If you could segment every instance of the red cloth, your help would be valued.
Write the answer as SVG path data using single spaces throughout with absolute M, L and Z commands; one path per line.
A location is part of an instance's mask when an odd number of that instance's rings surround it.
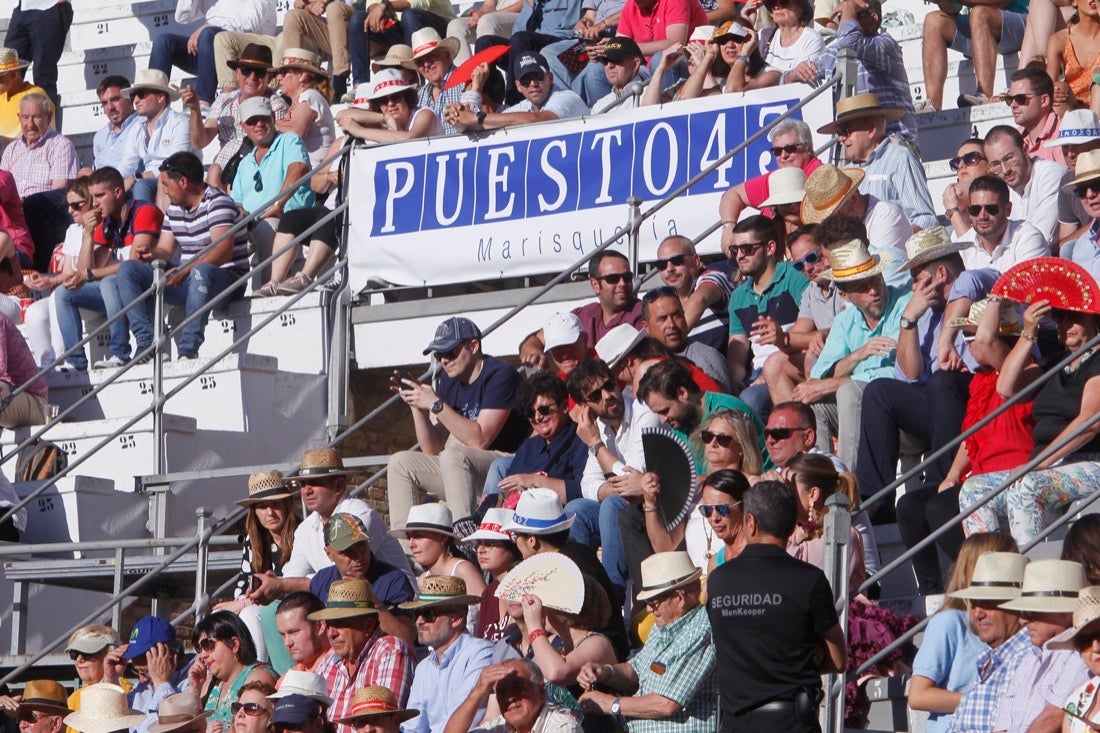
M 22 202 L 14 178 L 11 173 L 5 170 L 0 170 L 0 230 L 6 231 L 13 239 L 15 247 L 33 259 L 35 247 L 26 223 L 22 207 Z
M 745 181 L 744 184 L 746 199 L 753 208 L 759 209 L 761 205 L 770 196 L 769 181 L 770 175 L 775 171 L 770 171 L 762 175 Z M 807 178 L 812 172 L 822 165 L 822 161 L 814 157 L 802 168 Z
M 164 215 L 157 206 L 149 202 L 131 198 L 126 201 L 120 222 L 105 220 L 94 230 L 93 243 L 97 246 L 118 249 L 132 246 L 135 235 L 150 234 L 154 239 L 154 244 L 162 229 Z
M 697 27 L 707 25 L 709 21 L 703 8 L 698 0 L 657 0 L 647 13 L 638 7 L 636 0 L 627 0 L 622 9 L 619 24 L 617 28 L 617 35 L 631 38 L 639 44 L 656 41 L 664 41 L 667 37 L 667 29 L 670 25 L 687 24 L 689 35 Z M 651 54 L 646 56 L 647 61 L 651 58 Z
M 1000 415 L 965 441 L 966 448 L 971 462 L 970 475 L 975 475 L 1014 469 L 1027 462 L 1033 447 L 1032 431 L 1034 426 L 1032 415 L 1032 402 L 1018 403 Z M 962 425 L 964 432 L 1006 401 L 996 393 L 997 371 L 982 370 L 975 374 L 970 383 L 970 393 Z

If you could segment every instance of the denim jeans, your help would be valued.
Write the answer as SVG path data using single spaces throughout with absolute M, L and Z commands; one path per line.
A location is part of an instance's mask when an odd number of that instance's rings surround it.
M 156 200 L 158 179 L 138 176 L 135 180 L 131 192 L 134 199 L 151 203 L 156 205 Z
M 570 539 L 594 548 L 602 546 L 602 563 L 613 585 L 620 589 L 625 589 L 629 572 L 618 526 L 618 516 L 629 506 L 627 501 L 617 495 L 611 495 L 599 502 L 589 499 L 576 499 L 566 503 L 565 513 L 575 515 L 575 520 L 570 532 Z
M 507 475 L 514 456 L 509 455 L 494 460 L 490 466 L 488 472 L 483 490 L 483 495 L 500 494 L 499 484 Z
M 351 66 L 352 79 L 355 84 L 364 83 L 370 80 L 370 48 L 372 40 L 385 49 L 397 44 L 412 45 L 411 38 L 416 31 L 426 27 L 434 28 L 441 37 L 446 37 L 448 20 L 425 10 L 410 8 L 403 11 L 399 22 L 380 33 L 366 32 L 363 27 L 367 16 L 366 10 L 358 10 L 351 15 L 349 22 L 348 43 Z
M 23 10 L 17 6 L 11 16 L 6 35 L 4 45 L 16 51 L 19 58 L 32 61 L 32 81 L 44 90 L 54 103 L 58 111 L 55 117 L 57 129 L 61 131 L 60 105 L 57 89 L 58 63 L 63 52 L 66 38 L 73 19 L 73 3 L 59 3 L 45 10 Z
M 173 65 L 186 72 L 197 75 L 196 94 L 201 101 L 211 102 L 215 99 L 217 88 L 217 71 L 214 52 L 214 37 L 224 29 L 211 26 L 202 30 L 199 36 L 197 56 L 188 52 L 187 47 L 189 36 L 174 34 L 162 34 L 154 40 L 150 55 L 149 68 L 160 70 L 170 77 Z
M 167 303 L 184 306 L 185 318 L 197 312 L 233 283 L 239 276 L 236 272 L 208 263 L 202 263 L 193 267 L 182 285 L 166 287 L 164 298 Z M 116 275 L 119 292 L 123 302 L 129 303 L 136 299 L 153 284 L 154 268 L 150 264 L 137 260 L 127 260 L 121 264 Z M 138 351 L 150 346 L 155 338 L 152 320 L 154 309 L 154 298 L 148 298 L 145 308 L 137 307 L 130 311 L 128 315 L 131 329 L 137 342 Z M 204 330 L 210 314 L 207 309 L 201 316 L 183 326 L 176 341 L 180 356 L 195 357 L 204 340 Z M 242 297 L 244 290 L 243 283 L 234 298 Z
M 66 351 L 83 338 L 83 326 L 79 308 L 110 316 L 118 312 L 123 306 L 116 277 L 112 276 L 103 280 L 87 283 L 75 291 L 60 286 L 52 293 L 56 306 L 58 324 Z M 109 325 L 110 340 L 109 353 L 125 361 L 130 359 L 129 335 L 125 317 Z M 66 360 L 75 368 L 82 371 L 88 368 L 87 351 L 82 347 Z

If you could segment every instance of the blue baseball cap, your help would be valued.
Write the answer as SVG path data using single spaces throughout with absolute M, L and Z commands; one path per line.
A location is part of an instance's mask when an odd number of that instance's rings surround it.
M 288 725 L 297 726 L 321 716 L 321 708 L 318 702 L 307 696 L 298 694 L 293 694 L 279 699 L 272 714 L 272 725 Z
M 157 616 L 146 616 L 139 620 L 131 632 L 129 639 L 129 646 L 123 655 L 124 659 L 130 660 L 145 654 L 158 643 L 165 643 L 170 644 L 177 641 L 176 629 L 167 621 Z
M 466 340 L 482 338 L 482 333 L 476 324 L 468 318 L 455 316 L 448 319 L 438 326 L 433 340 L 423 352 L 424 355 L 450 351 Z

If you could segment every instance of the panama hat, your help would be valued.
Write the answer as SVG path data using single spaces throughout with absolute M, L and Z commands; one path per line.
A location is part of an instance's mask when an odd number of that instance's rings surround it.
M 17 51 L 10 48 L 0 48 L 0 74 L 18 70 L 26 69 L 30 66 L 30 62 L 19 59 Z
M 836 114 L 834 120 L 818 129 L 818 133 L 833 134 L 839 128 L 854 120 L 876 117 L 884 117 L 886 122 L 896 121 L 904 115 L 904 111 L 897 108 L 888 108 L 882 107 L 877 96 L 872 93 L 861 93 L 839 100 L 836 104 Z
M 325 678 L 319 674 L 308 670 L 297 670 L 291 669 L 281 679 L 278 691 L 268 696 L 268 699 L 280 699 L 292 695 L 302 695 L 326 706 L 331 706 L 334 700 L 327 693 L 327 684 Z
M 394 537 L 407 538 L 408 532 L 413 531 L 432 532 L 445 535 L 449 537 L 455 538 L 453 516 L 450 510 L 445 504 L 435 502 L 412 506 L 409 510 L 405 526 L 390 530 L 389 534 Z
M 947 325 L 952 328 L 956 328 L 966 331 L 976 331 L 984 313 L 994 303 L 988 298 L 972 302 L 967 317 L 958 317 L 949 319 Z M 1011 301 L 1001 299 L 996 305 L 999 310 L 999 322 L 998 329 L 999 335 L 1015 335 L 1019 333 L 1022 326 L 1018 312 Z
M 249 506 L 255 504 L 279 500 L 292 497 L 295 492 L 290 489 L 282 473 L 276 470 L 251 473 L 248 482 L 248 497 L 234 502 L 239 506 Z
M 494 507 L 487 510 L 476 531 L 464 538 L 462 542 L 487 541 L 511 541 L 511 536 L 503 531 L 503 526 L 512 518 L 514 511 L 510 509 L 498 508 Z
M 203 720 L 213 715 L 214 710 L 204 711 L 201 702 L 196 694 L 187 692 L 170 695 L 162 700 L 157 711 L 157 722 L 148 726 L 148 733 L 168 733 L 185 727 L 199 720 Z
M 273 69 L 272 50 L 263 44 L 249 43 L 243 49 L 238 59 L 228 60 L 225 64 L 231 69 L 246 68 L 269 72 Z
M 598 357 L 606 363 L 609 368 L 614 368 L 621 359 L 627 355 L 643 340 L 649 336 L 646 329 L 638 329 L 628 323 L 624 323 L 612 328 L 596 343 L 595 348 Z
M 416 60 L 431 53 L 438 48 L 442 48 L 448 52 L 452 59 L 457 55 L 459 48 L 459 40 L 449 36 L 442 39 L 436 29 L 429 27 L 424 27 L 413 33 L 410 40 L 412 51 L 411 58 L 402 64 L 407 68 L 416 70 Z
M 768 178 L 769 197 L 760 204 L 760 208 L 787 204 L 801 203 L 806 195 L 806 179 L 805 172 L 800 168 L 794 167 L 776 169 Z
M 398 608 L 405 610 L 416 610 L 429 607 L 441 607 L 480 604 L 481 600 L 480 596 L 468 594 L 465 582 L 462 578 L 451 576 L 428 575 L 420 583 L 419 599 L 399 604 Z
M 134 84 L 120 91 L 125 98 L 132 98 L 133 92 L 143 89 L 150 89 L 167 94 L 170 102 L 174 102 L 180 98 L 179 91 L 169 85 L 169 78 L 164 72 L 154 69 L 137 70 Z
M 831 265 L 830 274 L 832 280 L 839 283 L 856 281 L 869 278 L 881 274 L 883 270 L 883 266 L 878 255 L 872 255 L 865 244 L 860 240 L 854 239 L 845 243 L 835 245 L 829 248 L 830 261 Z
M 683 551 L 654 553 L 641 562 L 642 589 L 637 593 L 637 600 L 644 601 L 657 597 L 677 588 L 683 587 L 701 578 L 701 570 L 693 564 L 688 553 Z
M 990 600 L 999 601 L 1015 599 L 1020 595 L 1025 568 L 1028 563 L 1028 558 L 1020 553 L 1010 552 L 986 552 L 979 556 L 974 568 L 970 583 L 967 587 L 948 594 L 952 597 L 970 600 Z
M 1095 112 L 1088 109 L 1074 109 L 1065 112 L 1060 123 L 1057 135 L 1053 138 L 1044 142 L 1043 146 L 1047 148 L 1058 147 L 1069 144 L 1086 144 L 1100 139 L 1100 121 Z
M 1094 633 L 1100 629 L 1100 586 L 1092 586 L 1081 589 L 1073 613 L 1073 626 L 1052 638 L 1048 643 L 1048 649 L 1072 649 L 1076 638 L 1081 635 Z
M 321 476 L 347 476 L 351 472 L 344 468 L 340 451 L 335 448 L 316 448 L 305 451 L 301 460 L 299 470 L 291 477 L 298 478 Z
M 910 236 L 905 245 L 907 260 L 900 266 L 900 270 L 909 271 L 933 261 L 961 251 L 972 246 L 974 242 L 966 241 L 953 241 L 945 228 L 941 226 L 934 226 L 920 231 Z
M 858 168 L 849 168 L 841 169 L 830 164 L 823 164 L 811 173 L 805 184 L 806 193 L 802 203 L 801 218 L 805 224 L 819 223 L 838 210 L 850 197 L 856 193 L 865 176 L 865 172 Z
M 521 493 L 513 516 L 503 528 L 503 531 L 531 535 L 545 535 L 567 530 L 574 524 L 575 516 L 567 516 L 557 495 L 553 490 L 546 488 L 531 488 Z
M 380 610 L 375 603 L 369 582 L 361 579 L 336 580 L 331 584 L 328 599 L 323 609 L 308 614 L 307 619 L 311 621 L 352 618 L 377 614 Z
M 22 699 L 17 708 L 17 713 L 25 709 L 37 711 L 53 715 L 65 716 L 73 712 L 67 705 L 68 694 L 63 686 L 54 680 L 32 680 L 27 682 L 24 688 Z
M 71 636 L 65 651 L 76 651 L 85 654 L 96 654 L 111 646 L 119 645 L 121 641 L 118 633 L 108 627 L 96 626 L 79 629 Z
M 385 68 L 375 73 L 372 81 L 371 91 L 367 101 L 375 101 L 411 89 L 416 89 L 415 85 L 407 83 L 402 72 L 395 68 Z
M 395 44 L 388 49 L 384 57 L 371 63 L 371 68 L 373 74 L 384 68 L 400 68 L 404 67 L 406 61 L 412 60 L 412 48 L 404 44 Z
M 82 689 L 80 695 L 80 709 L 64 717 L 65 724 L 81 733 L 108 733 L 137 726 L 145 719 L 145 715 L 129 709 L 126 699 L 127 693 L 120 686 L 108 683 L 97 683 Z
M 1100 178 L 1100 150 L 1091 150 L 1079 154 L 1076 160 L 1074 173 L 1075 177 L 1061 187 L 1064 192 L 1070 192 L 1079 184 Z
M 399 708 L 394 694 L 388 689 L 378 686 L 369 686 L 356 691 L 352 701 L 351 709 L 345 717 L 334 720 L 334 724 L 354 726 L 354 721 L 385 715 L 394 715 L 398 724 L 419 715 L 419 710 Z
M 516 565 L 498 586 L 494 596 L 507 602 L 520 603 L 525 595 L 530 594 L 539 598 L 544 607 L 568 613 L 577 614 L 583 609 L 585 597 L 583 574 L 573 560 L 561 553 L 552 552 L 535 554 Z
M 1032 561 L 1024 570 L 1022 590 L 1018 597 L 1006 603 L 1000 604 L 1000 608 L 1011 611 L 1039 613 L 1068 613 L 1075 609 L 1080 592 L 1087 584 L 1083 565 L 1073 561 L 1049 559 Z
M 271 70 L 275 73 L 291 70 L 300 70 L 310 72 L 318 76 L 327 77 L 328 73 L 320 66 L 321 60 L 319 55 L 311 51 L 300 48 L 290 48 L 284 50 L 280 66 Z

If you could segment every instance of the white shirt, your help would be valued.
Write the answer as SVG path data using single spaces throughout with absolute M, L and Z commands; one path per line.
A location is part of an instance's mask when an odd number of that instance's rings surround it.
M 625 388 L 623 392 L 624 412 L 621 425 L 617 431 L 612 429 L 604 420 L 598 418 L 597 423 L 601 432 L 601 438 L 610 452 L 618 458 L 612 469 L 616 475 L 624 475 L 628 466 L 640 471 L 645 471 L 645 459 L 642 444 L 642 433 L 645 428 L 659 425 L 660 421 L 657 415 L 643 403 L 635 399 L 630 388 Z M 599 501 L 599 489 L 606 480 L 604 472 L 596 458 L 590 454 L 581 479 L 581 493 L 584 498 Z
M 801 61 L 815 58 L 824 48 L 824 41 L 812 26 L 803 27 L 801 33 L 797 40 L 789 47 L 782 46 L 780 40 L 780 31 L 778 27 L 767 45 L 765 57 L 766 70 L 774 70 L 784 74 L 792 69 Z
M 582 729 L 580 723 L 569 711 L 547 702 L 532 726 L 531 733 L 581 733 Z M 516 730 L 510 726 L 501 715 L 493 720 L 485 722 L 475 728 L 471 729 L 470 733 L 512 733 Z
M 278 28 L 276 6 L 276 0 L 177 0 L 175 18 L 178 23 L 186 25 L 201 21 L 228 31 L 275 36 Z
M 616 103 L 620 99 L 621 91 L 617 92 L 614 89 L 606 95 L 600 98 L 592 105 L 591 110 L 593 114 L 599 114 L 609 110 L 607 108 Z M 637 109 L 641 96 L 632 94 L 626 97 L 620 104 L 611 111 L 630 110 Z
M 1056 243 L 1058 236 L 1059 212 L 1063 210 L 1061 186 L 1073 176 L 1067 168 L 1055 162 L 1041 159 L 1031 159 L 1032 174 L 1021 196 L 1015 189 L 1010 189 L 1010 198 L 1012 206 L 1011 219 L 1029 222 L 1039 230 L 1049 245 Z
M 888 284 L 900 287 L 909 287 L 911 280 L 909 272 L 898 268 L 906 261 L 905 243 L 913 233 L 912 225 L 902 208 L 891 202 L 883 201 L 872 195 L 868 195 L 868 206 L 864 221 L 870 244 L 869 251 L 873 254 L 878 254 L 885 267 L 885 276 Z
M 1001 240 L 989 254 L 977 241 L 975 232 L 973 228 L 956 238 L 956 241 L 970 241 L 974 243 L 972 247 L 962 250 L 960 253 L 967 270 L 986 269 L 995 269 L 1003 273 L 1017 263 L 1039 257 L 1051 257 L 1051 248 L 1037 228 L 1028 222 L 1015 220 L 1010 220 L 1006 231 Z

